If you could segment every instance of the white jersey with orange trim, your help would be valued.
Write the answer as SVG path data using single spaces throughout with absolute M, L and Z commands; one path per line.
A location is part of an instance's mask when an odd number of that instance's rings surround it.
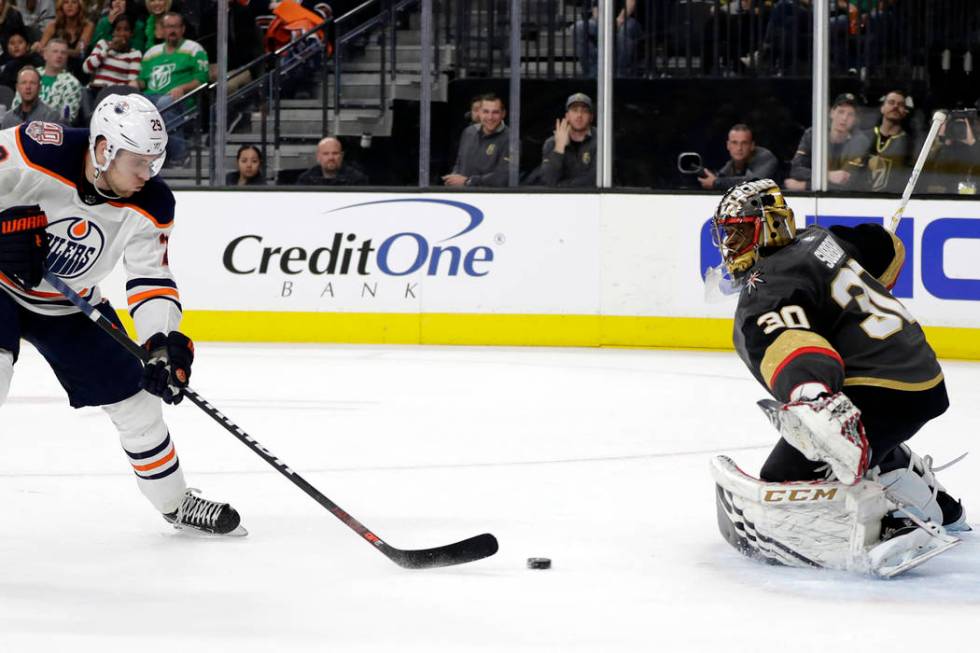
M 167 246 L 173 222 L 174 198 L 166 183 L 153 177 L 133 197 L 117 200 L 105 200 L 84 177 L 84 165 L 88 150 L 88 130 L 67 128 L 53 123 L 31 122 L 0 132 L 0 208 L 38 204 L 48 217 L 47 233 L 50 246 L 47 269 L 61 278 L 90 302 L 97 303 L 102 300 L 98 285 L 123 258 L 129 307 L 141 342 L 155 333 L 177 330 L 181 317 L 179 294 L 167 261 Z M 43 315 L 58 316 L 79 312 L 69 301 L 45 282 L 33 290 L 26 290 L 0 272 L 0 287 L 28 310 Z

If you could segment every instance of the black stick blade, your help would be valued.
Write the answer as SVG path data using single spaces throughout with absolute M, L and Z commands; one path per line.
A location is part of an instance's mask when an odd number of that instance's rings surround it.
M 498 551 L 498 542 L 492 534 L 486 533 L 451 544 L 435 548 L 415 550 L 403 550 L 388 546 L 382 549 L 385 554 L 398 565 L 408 569 L 425 569 L 449 566 L 467 563 L 492 556 Z

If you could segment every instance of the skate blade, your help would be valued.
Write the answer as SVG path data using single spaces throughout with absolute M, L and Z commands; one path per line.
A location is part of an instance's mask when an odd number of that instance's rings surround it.
M 884 564 L 870 570 L 873 575 L 880 578 L 892 578 L 908 571 L 960 544 L 962 540 L 946 535 L 932 535 L 932 539 L 928 542 L 928 546 L 911 558 L 892 565 Z
M 222 538 L 239 538 L 247 536 L 248 532 L 244 527 L 240 525 L 230 532 L 225 534 L 211 533 L 193 528 L 188 526 L 180 526 L 172 525 L 173 529 L 183 536 L 187 537 L 207 539 Z

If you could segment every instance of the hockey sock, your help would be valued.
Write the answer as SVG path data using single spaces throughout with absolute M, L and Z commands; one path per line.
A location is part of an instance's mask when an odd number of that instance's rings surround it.
M 141 391 L 131 397 L 115 404 L 103 406 L 119 432 L 121 444 L 135 473 L 140 490 L 161 513 L 170 513 L 176 510 L 184 496 L 186 485 L 175 449 L 162 415 L 161 400 Z

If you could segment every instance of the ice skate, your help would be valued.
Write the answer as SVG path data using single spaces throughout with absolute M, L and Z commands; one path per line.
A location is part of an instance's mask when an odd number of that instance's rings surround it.
M 203 534 L 239 537 L 247 535 L 247 531 L 240 525 L 240 514 L 227 503 L 221 503 L 204 499 L 197 495 L 200 491 L 191 487 L 186 491 L 181 503 L 177 510 L 163 515 L 165 520 L 179 530 L 189 529 Z

